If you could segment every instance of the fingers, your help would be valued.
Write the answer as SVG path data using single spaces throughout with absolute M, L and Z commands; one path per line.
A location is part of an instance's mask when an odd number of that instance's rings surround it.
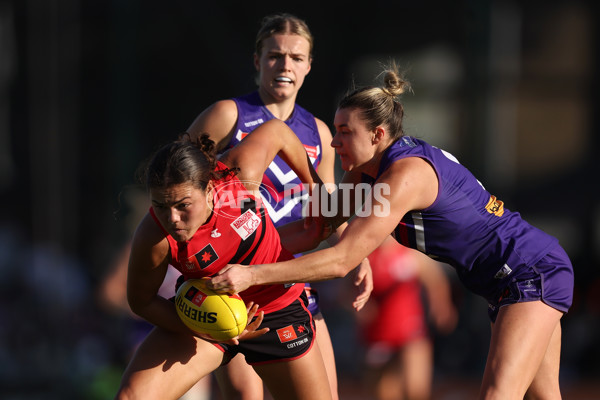
M 236 293 L 232 288 L 230 288 L 225 277 L 217 275 L 206 282 L 207 287 L 217 293 L 222 294 L 227 294 L 231 295 Z
M 373 289 L 373 284 L 372 273 L 369 262 L 366 257 L 361 263 L 357 269 L 355 276 L 354 282 L 355 286 L 359 287 L 359 294 L 353 303 L 353 306 L 356 311 L 360 311 L 364 306 L 367 302 Z
M 355 300 L 353 303 L 353 308 L 357 311 L 359 311 L 364 307 L 368 300 L 370 296 L 367 294 L 361 293 Z
M 271 329 L 267 328 L 262 328 L 262 329 L 251 332 L 248 333 L 243 336 L 243 339 L 246 340 L 252 339 L 260 336 L 266 333 Z
M 249 321 L 251 321 L 257 311 L 259 307 L 258 305 L 251 301 L 247 305 L 248 322 Z M 261 321 L 262 323 L 262 318 Z

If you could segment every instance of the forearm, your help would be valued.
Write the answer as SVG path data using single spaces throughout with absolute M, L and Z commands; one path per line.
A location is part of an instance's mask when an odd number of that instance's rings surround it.
M 190 333 L 189 329 L 185 326 L 177 314 L 174 303 L 171 301 L 157 295 L 149 302 L 145 304 L 138 304 L 134 301 L 130 301 L 130 306 L 133 312 L 145 320 L 154 325 L 169 331 L 185 333 Z
M 276 284 L 280 284 L 298 282 L 315 282 L 339 278 L 346 276 L 357 265 L 352 263 L 341 252 L 334 248 L 328 248 L 316 252 L 307 254 L 297 258 L 283 262 L 268 264 L 256 265 L 251 267 L 253 276 L 253 285 Z

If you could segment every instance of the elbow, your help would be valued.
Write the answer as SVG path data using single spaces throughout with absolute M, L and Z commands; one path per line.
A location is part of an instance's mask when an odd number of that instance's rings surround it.
M 129 295 L 128 295 L 127 299 L 130 310 L 135 314 L 141 317 L 143 313 L 144 306 L 143 302 L 133 296 Z

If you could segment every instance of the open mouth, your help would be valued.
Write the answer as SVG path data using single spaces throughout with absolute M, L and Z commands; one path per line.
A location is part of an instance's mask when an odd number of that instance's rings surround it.
M 284 77 L 276 77 L 275 80 L 276 82 L 285 83 L 290 83 L 290 85 L 293 81 L 290 78 Z

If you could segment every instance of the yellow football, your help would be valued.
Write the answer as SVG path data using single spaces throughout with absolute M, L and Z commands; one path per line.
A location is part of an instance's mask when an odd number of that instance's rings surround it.
M 245 303 L 239 295 L 218 294 L 207 288 L 202 279 L 188 279 L 177 290 L 175 301 L 176 310 L 180 318 L 187 327 L 197 333 L 209 335 L 213 339 L 217 341 L 225 341 L 233 338 L 241 334 L 247 325 L 247 312 Z

